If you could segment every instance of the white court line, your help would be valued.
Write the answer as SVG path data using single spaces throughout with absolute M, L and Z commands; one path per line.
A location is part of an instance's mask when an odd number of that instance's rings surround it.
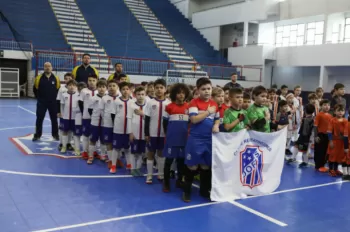
M 253 209 L 246 206 L 235 201 L 228 201 L 229 203 L 249 212 L 258 216 L 273 223 L 278 225 L 282 227 L 288 226 L 287 224 L 269 216 Z
M 48 229 L 32 231 L 33 232 L 48 232 L 57 231 L 75 228 L 82 227 L 99 224 L 123 220 L 128 219 L 143 217 L 153 215 L 161 214 L 178 211 L 207 206 L 217 204 L 221 204 L 218 202 L 209 202 L 211 203 L 206 203 L 189 206 L 180 207 L 171 209 L 161 210 L 145 213 L 130 215 L 128 216 L 118 217 L 107 219 L 102 220 L 94 221 L 66 226 L 52 228 Z
M 31 114 L 36 115 L 36 112 L 30 110 L 18 105 L 18 109 L 19 108 Z M 44 120 L 50 121 L 51 120 L 45 117 Z
M 34 126 L 25 126 L 21 127 L 16 127 L 4 128 L 0 128 L 0 131 L 10 130 L 17 129 L 34 128 L 36 127 Z M 50 127 L 50 125 L 43 125 L 43 127 Z

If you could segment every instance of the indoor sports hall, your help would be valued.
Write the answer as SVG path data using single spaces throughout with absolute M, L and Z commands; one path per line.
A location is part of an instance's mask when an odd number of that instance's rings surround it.
M 292 102 L 285 126 L 280 128 L 273 109 L 266 120 L 276 124 L 276 130 L 294 130 L 300 133 L 302 125 L 288 117 L 300 110 L 300 123 L 307 117 L 306 106 L 314 104 L 324 113 L 323 104 L 328 104 L 335 114 L 330 117 L 329 125 L 337 119 L 347 124 L 339 136 L 344 148 L 344 161 L 349 155 L 347 147 L 350 77 L 350 1 L 345 0 L 93 0 L 0 0 L 0 232 L 43 232 L 58 231 L 107 232 L 111 231 L 140 232 L 218 232 L 240 231 L 247 232 L 323 232 L 350 231 L 350 223 L 348 209 L 350 187 L 346 163 L 332 162 L 327 145 L 325 172 L 316 167 L 313 134 L 306 155 L 308 160 L 304 166 L 305 158 L 300 151 L 293 160 L 287 150 L 294 151 L 298 138 L 285 142 L 286 137 L 277 137 L 269 153 L 260 151 L 260 162 L 250 167 L 263 176 L 254 184 L 247 184 L 242 169 L 247 169 L 242 160 L 245 153 L 241 151 L 233 163 L 228 162 L 213 165 L 211 169 L 216 181 L 219 174 L 229 167 L 235 170 L 234 177 L 223 173 L 222 187 L 215 182 L 217 190 L 227 188 L 227 183 L 236 178 L 239 183 L 230 187 L 233 192 L 244 187 L 245 191 L 238 197 L 226 197 L 219 201 L 212 201 L 200 195 L 200 180 L 196 177 L 192 184 L 191 202 L 184 201 L 182 188 L 176 188 L 176 178 L 170 178 L 171 192 L 164 192 L 164 182 L 157 179 L 162 172 L 152 166 L 153 184 L 144 183 L 149 172 L 146 164 L 142 163 L 140 176 L 136 177 L 126 168 L 128 161 L 125 155 L 121 160 L 125 167 L 117 168 L 116 174 L 111 174 L 105 161 L 94 159 L 90 166 L 83 157 L 83 150 L 77 154 L 72 151 L 63 152 L 52 133 L 52 118 L 59 122 L 60 115 L 39 111 L 44 101 L 47 109 L 56 109 L 56 94 L 66 85 L 65 77 L 68 72 L 78 82 L 86 82 L 92 76 L 110 81 L 110 77 L 120 84 L 122 75 L 135 87 L 147 85 L 161 78 L 169 86 L 181 83 L 194 87 L 192 95 L 201 94 L 195 86 L 198 78 L 210 78 L 213 87 L 225 90 L 225 86 L 240 87 L 249 98 L 249 107 L 254 105 L 254 87 L 264 86 L 270 106 L 274 107 L 292 95 L 298 102 L 298 107 Z M 219 150 L 231 155 L 236 154 L 228 145 L 244 143 L 237 139 L 231 139 L 226 145 L 222 145 Z M 269 156 L 284 158 L 275 171 L 267 160 Z M 40 114 L 44 115 L 41 135 L 37 134 L 36 120 Z M 330 140 L 335 139 L 337 128 L 323 134 Z M 45 85 L 39 83 L 46 74 L 51 78 Z M 265 187 L 271 178 L 276 180 L 275 187 Z M 322 90 L 318 103 L 310 102 Z M 336 112 L 344 110 L 345 115 L 337 117 Z M 317 118 L 315 107 L 310 117 Z M 277 146 L 286 152 L 276 153 Z M 47 103 L 46 98 L 53 97 L 54 101 Z M 97 153 L 102 153 L 101 147 L 97 146 Z M 271 91 L 277 95 L 269 99 Z M 181 181 L 186 182 L 186 175 Z

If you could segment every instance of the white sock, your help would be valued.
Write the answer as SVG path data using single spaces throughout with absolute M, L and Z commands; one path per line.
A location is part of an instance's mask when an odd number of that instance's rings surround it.
M 165 161 L 165 157 L 158 157 L 157 163 L 158 169 L 158 175 L 164 175 L 164 169 Z
M 88 148 L 89 144 L 88 137 L 84 136 L 82 136 L 83 151 L 86 152 L 88 152 Z
M 107 151 L 107 149 L 106 145 L 102 144 L 101 145 L 101 153 L 102 155 L 106 155 Z
M 133 155 L 130 154 L 130 150 L 129 149 L 125 149 L 124 151 L 127 164 L 127 165 L 131 164 L 132 165 L 131 160 L 131 156 Z M 132 166 L 132 170 L 133 169 L 136 167 L 134 166 Z
M 71 144 L 72 142 L 73 134 L 70 130 L 68 133 L 68 143 Z
M 142 154 L 137 154 L 135 155 L 136 161 L 136 169 L 140 169 L 142 165 L 142 158 L 143 158 Z
M 348 167 L 342 167 L 343 175 L 348 175 Z
M 287 138 L 286 145 L 286 149 L 290 149 L 290 146 L 291 138 Z
M 114 149 L 113 150 L 111 160 L 112 161 L 112 165 L 116 166 L 117 161 L 118 157 L 118 155 L 119 151 Z
M 174 159 L 171 166 L 171 171 L 176 171 L 177 166 L 176 159 Z
M 74 136 L 74 144 L 75 150 L 80 151 L 80 136 Z
M 296 147 L 293 147 L 292 150 L 292 155 L 291 159 L 296 159 L 296 157 L 299 151 L 298 150 Z
M 59 134 L 60 144 L 62 144 L 62 137 L 63 135 L 62 130 L 59 130 Z
M 148 160 L 147 158 L 147 173 L 148 175 L 152 175 L 153 173 L 153 168 L 154 160 Z
M 113 154 L 113 150 L 108 151 L 107 149 L 107 153 L 108 159 L 110 162 L 112 159 Z
M 67 135 L 63 135 L 62 138 L 62 146 L 66 148 L 67 146 L 68 140 L 68 136 Z
M 95 145 L 89 145 L 89 152 L 88 153 L 89 157 L 93 157 L 93 154 L 95 150 Z
M 302 158 L 303 162 L 308 163 L 309 160 L 307 152 L 302 152 Z
M 137 168 L 136 165 L 136 160 L 137 156 L 136 158 L 137 155 L 135 154 L 131 154 L 129 157 L 129 161 L 131 165 L 131 169 L 136 169 Z

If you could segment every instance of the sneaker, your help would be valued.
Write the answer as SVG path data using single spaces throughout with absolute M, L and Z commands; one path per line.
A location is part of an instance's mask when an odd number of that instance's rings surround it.
M 343 173 L 341 171 L 337 170 L 335 172 L 337 176 L 343 176 Z
M 291 163 L 295 162 L 297 160 L 295 159 L 288 159 L 287 162 L 288 164 Z
M 138 175 L 137 170 L 133 169 L 131 170 L 131 174 L 133 177 L 137 177 Z
M 126 169 L 129 170 L 131 169 L 131 164 L 127 164 Z
M 147 175 L 146 180 L 146 184 L 152 184 L 153 179 L 152 175 Z
M 94 164 L 93 163 L 94 158 L 93 157 L 89 157 L 87 161 L 87 164 L 92 165 L 90 164 Z
M 34 135 L 32 139 L 33 142 L 40 140 L 40 137 L 42 136 Z
M 110 169 L 110 173 L 113 174 L 115 174 L 117 170 L 115 165 L 112 165 Z
M 164 182 L 163 185 L 163 189 L 162 189 L 164 193 L 166 193 L 170 192 L 170 183 L 169 182 L 167 183 Z
M 62 147 L 60 151 L 62 153 L 66 153 L 67 152 L 67 148 L 62 146 Z
M 172 170 L 170 172 L 170 177 L 171 179 L 175 179 L 175 172 L 176 171 Z
M 187 193 L 184 192 L 182 196 L 182 200 L 187 203 L 189 203 L 191 200 L 191 195 Z
M 69 143 L 67 145 L 67 150 L 70 151 L 74 151 L 74 147 Z
M 142 171 L 140 170 L 142 169 L 136 169 L 137 175 L 140 177 L 144 175 Z
M 95 151 L 93 154 L 94 158 L 99 159 L 100 159 L 100 155 Z
M 164 179 L 164 175 L 158 175 L 157 178 L 159 181 L 163 181 Z
M 337 176 L 335 171 L 333 170 L 329 170 L 329 175 L 333 177 L 336 177 Z
M 61 150 L 63 145 L 60 143 L 58 147 L 58 150 Z
M 84 153 L 83 151 L 81 155 L 83 159 L 88 159 L 88 153 L 84 151 Z
M 322 167 L 317 170 L 320 172 L 324 172 L 322 173 L 328 172 L 328 168 L 324 167 Z
M 74 153 L 76 156 L 80 156 L 81 154 L 80 150 L 75 150 Z
M 124 162 L 123 164 L 122 160 L 118 159 L 117 161 L 117 165 L 118 167 L 123 168 L 124 166 Z
M 309 165 L 305 162 L 303 162 L 299 164 L 299 168 L 306 167 Z
M 288 149 L 286 149 L 285 152 L 286 155 L 292 155 L 292 152 Z

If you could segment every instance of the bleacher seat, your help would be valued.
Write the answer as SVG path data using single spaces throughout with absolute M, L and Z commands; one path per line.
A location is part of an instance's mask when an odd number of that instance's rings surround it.
M 192 26 L 190 21 L 184 17 L 176 7 L 168 0 L 144 0 L 145 2 L 151 9 L 160 21 L 181 45 L 188 52 L 196 59 L 196 61 L 202 64 L 222 64 L 227 65 L 229 64 L 225 58 L 223 58 L 219 52 L 214 50 L 214 49 L 204 37 Z
M 154 43 L 143 28 L 138 22 L 133 14 L 129 10 L 122 0 L 76 0 L 77 3 L 85 18 L 93 32 L 97 40 L 105 49 L 108 55 L 113 56 L 119 56 L 135 58 L 139 58 L 161 60 L 168 60 L 165 54 L 161 53 Z
M 36 48 L 55 49 L 69 49 L 69 47 L 65 40 L 49 3 L 47 0 L 30 0 L 32 1 L 24 0 L 0 0 L 0 9 L 5 16 L 9 21 L 14 29 L 17 31 L 20 36 L 16 39 L 24 41 L 31 41 Z M 0 22 L 0 38 L 13 39 L 14 37 L 12 33 L 4 22 Z

